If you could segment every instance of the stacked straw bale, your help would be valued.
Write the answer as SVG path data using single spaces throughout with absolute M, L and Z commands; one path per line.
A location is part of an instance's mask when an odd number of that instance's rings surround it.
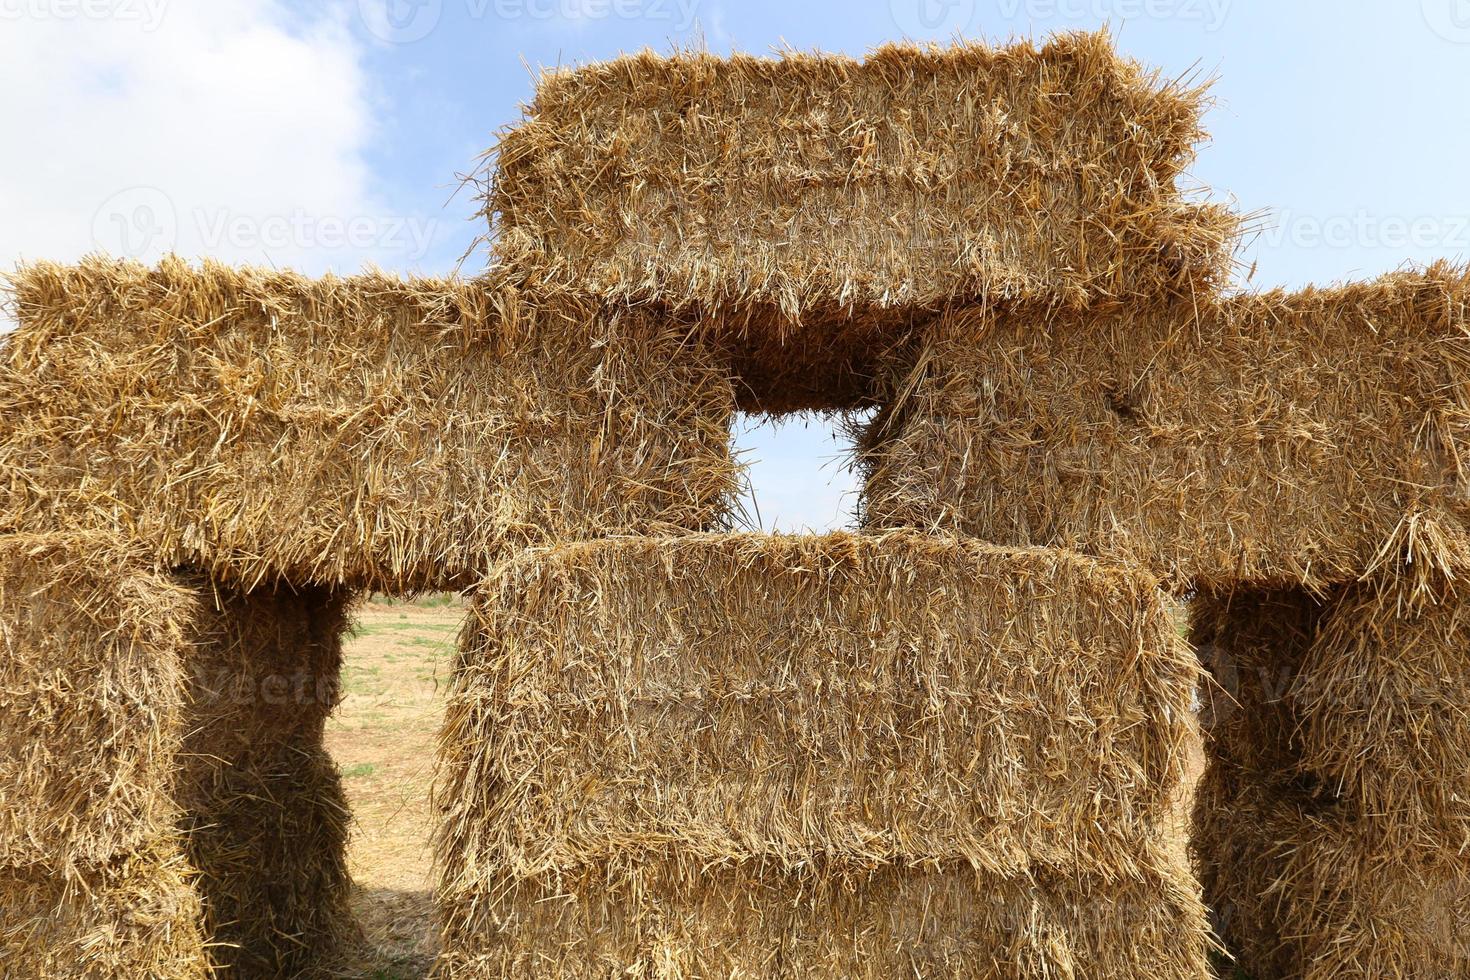
M 190 861 L 196 867 L 216 964 L 239 976 L 329 977 L 358 934 L 349 904 L 351 884 L 346 862 L 349 813 L 336 766 L 323 745 L 325 719 L 338 702 L 342 636 L 347 626 L 347 596 L 342 591 L 317 588 L 297 591 L 260 589 L 248 594 L 221 589 L 214 594 L 214 616 L 191 659 L 187 739 L 183 742 L 178 792 Z
M 441 745 L 439 861 L 446 977 L 709 976 L 1204 977 L 1208 932 L 1192 878 L 1161 832 L 1180 784 L 1197 670 L 1149 578 L 1055 551 L 1001 551 L 971 542 L 902 533 L 882 537 L 717 535 L 604 540 L 533 549 L 500 566 L 480 591 L 466 633 Z
M 0 528 L 116 530 L 155 544 L 165 565 L 193 564 L 248 589 L 265 580 L 403 591 L 468 585 L 505 549 L 561 536 L 708 528 L 724 515 L 737 472 L 728 447 L 733 398 L 727 368 L 684 339 L 675 326 L 628 309 L 617 313 L 572 297 L 530 300 L 499 281 L 404 281 L 376 275 L 310 280 L 292 274 L 166 261 L 157 268 L 93 259 L 76 266 L 31 265 L 11 277 L 12 303 L 20 328 L 7 340 L 0 369 Z
M 745 406 L 766 411 L 844 407 L 861 397 L 877 354 L 922 318 L 957 302 L 1076 309 L 1210 294 L 1228 275 L 1238 220 L 1224 208 L 1189 201 L 1178 185 L 1203 135 L 1204 86 L 1162 79 L 1118 55 L 1104 34 L 1071 34 L 1037 45 L 883 46 L 864 59 L 787 52 L 776 58 L 647 53 L 544 75 L 522 122 L 508 130 L 487 158 L 485 199 L 496 261 L 525 288 L 584 292 L 612 304 L 654 305 L 708 332 L 738 358 Z
M 184 734 L 185 662 L 202 617 L 197 591 L 176 579 L 152 573 L 137 550 L 104 536 L 0 536 L 0 856 L 0 976 L 45 979 L 148 977 L 164 980 L 201 980 L 207 974 L 199 906 L 177 838 L 172 785 L 175 757 Z
M 1035 320 L 973 308 L 941 317 L 888 368 L 885 408 L 863 435 L 861 455 L 869 470 L 862 509 L 870 526 L 940 528 L 1006 544 L 1060 547 L 1136 560 L 1182 587 L 1302 586 L 1319 590 L 1357 578 L 1369 570 L 1409 557 L 1416 577 L 1464 566 L 1470 557 L 1466 460 L 1470 399 L 1462 380 L 1470 366 L 1470 272 L 1438 265 L 1341 288 L 1242 296 L 1112 314 L 1061 317 L 1039 329 Z
M 1262 977 L 1464 976 L 1470 964 L 1470 802 L 1470 731 L 1465 706 L 1470 697 L 1470 618 L 1450 588 L 1425 589 L 1423 580 L 1400 573 L 1340 587 L 1319 598 L 1298 590 L 1201 595 L 1195 602 L 1195 636 L 1218 683 L 1205 716 L 1215 756 L 1197 807 L 1195 844 L 1207 892 L 1224 937 L 1249 970 Z
M 1388 977 L 1456 978 L 1470 975 L 1470 868 L 1463 853 L 1403 848 L 1373 820 L 1295 793 L 1265 790 L 1260 782 L 1218 763 L 1208 771 L 1199 792 L 1195 846 L 1200 856 L 1200 874 L 1221 935 L 1248 974 L 1260 979 L 1295 978 L 1302 980 L 1381 980 Z

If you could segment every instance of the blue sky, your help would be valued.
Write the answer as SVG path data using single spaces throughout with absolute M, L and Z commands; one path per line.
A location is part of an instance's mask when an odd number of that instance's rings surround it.
M 15 94 L 0 110 L 9 152 L 0 155 L 0 265 L 41 258 L 70 259 L 98 249 L 151 259 L 165 251 L 318 271 L 353 271 L 370 261 L 397 272 L 448 273 L 480 230 L 469 193 L 456 193 L 457 181 L 530 96 L 536 67 L 589 61 L 648 46 L 701 43 L 714 50 L 764 52 L 782 44 L 858 54 L 889 39 L 1004 38 L 1110 25 L 1123 52 L 1175 76 L 1195 71 L 1218 77 L 1207 125 L 1213 136 L 1192 172 L 1214 197 L 1261 216 L 1263 231 L 1241 254 L 1259 287 L 1371 276 L 1409 262 L 1470 255 L 1470 0 L 1397 0 L 1390 4 L 1313 0 L 806 0 L 352 0 L 310 3 L 281 0 L 0 0 L 0 83 Z M 834 461 L 843 449 L 823 423 L 799 421 L 742 430 L 764 523 L 783 528 L 840 526 L 851 503 L 850 479 Z

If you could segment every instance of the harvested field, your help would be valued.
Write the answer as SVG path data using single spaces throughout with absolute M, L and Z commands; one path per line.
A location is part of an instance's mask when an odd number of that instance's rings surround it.
M 445 696 L 459 632 L 467 610 L 456 597 L 440 596 L 414 602 L 373 599 L 355 611 L 354 627 L 344 645 L 342 701 L 327 723 L 326 745 L 341 770 L 344 790 L 353 815 L 347 860 L 354 885 L 352 907 L 366 938 L 354 971 L 374 980 L 417 980 L 427 975 L 439 946 L 433 923 L 430 791 L 435 740 L 443 721 Z

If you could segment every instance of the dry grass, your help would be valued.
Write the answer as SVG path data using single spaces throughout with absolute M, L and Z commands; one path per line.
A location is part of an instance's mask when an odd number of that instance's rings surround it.
M 152 546 L 166 566 L 195 565 L 248 588 L 262 582 L 407 590 L 468 584 L 508 549 L 564 535 L 702 529 L 722 519 L 737 477 L 728 442 L 734 395 L 726 369 L 671 325 L 633 311 L 610 311 L 570 297 L 544 302 L 518 293 L 493 276 L 474 281 L 402 280 L 378 274 L 314 280 L 287 273 L 167 260 L 157 268 L 92 258 L 76 266 L 31 265 L 12 276 L 12 302 L 18 323 L 0 358 L 0 528 L 118 530 Z
M 343 699 L 327 726 L 326 744 L 341 770 L 354 821 L 347 855 L 354 884 L 353 908 L 367 940 L 354 972 L 374 980 L 414 980 L 428 975 L 439 944 L 433 924 L 429 802 L 435 740 L 443 721 L 447 676 L 466 609 L 457 599 L 441 597 L 430 602 L 370 602 L 356 611 L 354 628 L 344 647 Z
M 941 318 L 890 367 L 885 406 L 861 438 L 869 476 L 862 507 L 870 526 L 936 528 L 1006 544 L 1063 547 L 1136 561 L 1180 587 L 1293 586 L 1326 589 L 1380 567 L 1424 579 L 1470 566 L 1470 495 L 1466 494 L 1470 439 L 1470 270 L 1441 264 L 1360 284 L 1291 294 L 1276 292 L 1110 315 L 1057 318 L 1042 330 L 1033 319 L 970 309 Z
M 1211 294 L 1227 277 L 1237 221 L 1223 208 L 1188 202 L 1178 185 L 1203 135 L 1204 86 L 1159 77 L 1118 56 L 1106 34 L 1070 34 L 1036 45 L 883 46 L 864 59 L 786 51 L 775 57 L 641 54 L 544 75 L 523 122 L 507 130 L 486 163 L 486 212 L 495 229 L 494 258 L 519 284 L 534 290 L 565 289 L 614 304 L 655 305 L 735 353 L 748 409 L 845 408 L 860 392 L 872 358 L 922 317 L 956 303 L 1022 304 L 1036 311 L 1141 305 Z
M 722 535 L 587 542 L 531 551 L 503 565 L 482 591 L 458 668 L 441 747 L 440 891 L 447 969 L 455 976 L 589 976 L 636 968 L 675 975 L 886 976 L 908 969 L 958 970 L 957 976 L 1200 976 L 1207 942 L 1191 876 L 1163 842 L 1186 766 L 1196 670 L 1151 579 L 1055 551 L 1005 551 L 916 533 L 883 537 Z

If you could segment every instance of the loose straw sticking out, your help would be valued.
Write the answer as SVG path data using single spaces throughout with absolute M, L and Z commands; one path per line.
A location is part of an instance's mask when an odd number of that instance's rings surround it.
M 649 52 L 543 76 L 523 122 L 508 129 L 486 159 L 486 214 L 494 223 L 494 255 L 524 281 L 572 287 L 611 301 L 700 309 L 720 320 L 735 311 L 761 311 L 741 329 L 786 333 L 798 352 L 818 342 L 832 319 L 879 314 L 892 318 L 957 302 L 1020 301 L 1072 308 L 1207 294 L 1227 277 L 1237 222 L 1225 209 L 1188 203 L 1177 186 L 1201 139 L 1205 88 L 1165 80 L 1117 54 L 1106 34 L 1076 34 L 1002 47 L 886 45 L 863 59 L 785 52 L 774 58 L 689 52 L 662 57 Z
M 202 612 L 196 596 L 176 580 L 150 573 L 147 550 L 104 535 L 0 535 L 0 867 L 33 868 L 62 876 L 127 855 L 170 833 L 176 816 L 170 783 L 182 735 L 186 658 Z
M 192 873 L 171 842 L 160 841 L 88 869 L 82 877 L 59 877 L 47 870 L 0 869 L 0 975 L 31 980 L 110 980 L 145 977 L 154 980 L 207 980 L 212 974 L 205 956 L 205 943 L 200 930 L 201 908 L 191 882 Z
M 0 372 L 0 528 L 119 529 L 154 546 L 163 565 L 194 564 L 247 588 L 265 580 L 403 591 L 459 586 L 474 580 L 508 550 L 561 536 L 705 528 L 723 519 L 738 475 L 728 446 L 733 397 L 727 367 L 687 343 L 677 327 L 631 311 L 610 311 L 566 297 L 531 301 L 493 278 L 474 282 L 399 280 L 378 275 L 310 280 L 292 274 L 168 260 L 155 269 L 93 258 L 77 266 L 32 265 L 13 276 L 13 302 L 21 328 L 7 340 Z
M 1055 900 L 1033 917 L 1058 933 L 1054 954 L 1086 976 L 1127 976 L 1126 957 L 1154 958 L 1161 976 L 1188 976 L 1207 944 L 1186 872 L 1159 870 L 1162 829 L 1181 778 L 1198 667 L 1178 640 L 1152 579 L 1056 551 L 1001 551 L 972 542 L 901 533 L 886 537 L 718 535 L 596 541 L 533 549 L 503 564 L 482 588 L 466 633 L 441 745 L 440 899 L 451 975 L 478 975 L 547 951 L 549 976 L 589 975 L 636 967 L 652 944 L 679 975 L 729 975 L 724 955 L 767 965 L 754 976 L 819 975 L 858 948 L 879 957 L 852 976 L 881 976 L 898 961 L 994 949 L 1007 915 Z M 1030 898 L 1021 881 L 1071 879 L 1082 892 L 1117 888 L 1153 917 L 1131 953 L 1067 933 L 1065 897 Z M 933 892 L 933 922 L 908 921 L 910 900 Z M 720 951 L 699 952 L 711 933 L 754 931 Z M 993 887 L 1005 896 L 1001 909 L 964 911 Z M 821 903 L 789 919 L 788 905 L 803 894 Z M 789 929 L 797 960 L 779 967 Z M 1048 946 L 1045 936 L 1030 934 L 1027 957 Z M 586 950 L 568 943 L 610 929 Z M 988 976 L 981 956 L 961 975 Z M 1030 960 L 1020 976 L 1049 975 Z
M 45 980 L 152 976 L 161 980 L 203 980 L 207 974 L 199 901 L 190 884 L 192 872 L 180 854 L 172 781 L 183 730 L 186 658 L 204 616 L 198 589 L 183 579 L 153 574 L 147 550 L 105 535 L 0 535 L 0 975 Z
M 1042 332 L 1028 319 L 972 309 L 941 318 L 914 344 L 891 359 L 883 387 L 887 406 L 861 438 L 868 477 L 862 508 L 870 525 L 939 528 L 1008 544 L 1057 546 L 1137 560 L 1180 587 L 1299 586 L 1320 590 L 1391 565 L 1417 580 L 1438 579 L 1470 566 L 1465 460 L 1470 458 L 1470 398 L 1462 381 L 1470 369 L 1470 276 L 1464 268 L 1438 264 L 1367 283 L 1293 294 L 1275 292 L 1174 307 L 1059 320 Z
M 1248 974 L 1264 977 L 1290 976 L 1310 980 L 1378 980 L 1385 977 L 1461 977 L 1470 970 L 1470 861 L 1462 854 L 1400 850 L 1373 821 L 1357 821 L 1330 808 L 1323 809 L 1295 795 L 1276 795 L 1218 762 L 1206 774 L 1197 801 L 1195 846 L 1207 901 L 1214 910 L 1223 939 Z
M 1340 587 L 1321 600 L 1299 593 L 1208 595 L 1194 600 L 1195 637 L 1217 682 L 1205 722 L 1217 756 L 1245 769 L 1261 783 L 1309 789 L 1317 800 L 1356 820 L 1368 821 L 1398 850 L 1411 849 L 1434 854 L 1470 853 L 1470 718 L 1470 624 L 1463 603 L 1450 591 L 1428 598 L 1407 578 L 1394 578 Z

